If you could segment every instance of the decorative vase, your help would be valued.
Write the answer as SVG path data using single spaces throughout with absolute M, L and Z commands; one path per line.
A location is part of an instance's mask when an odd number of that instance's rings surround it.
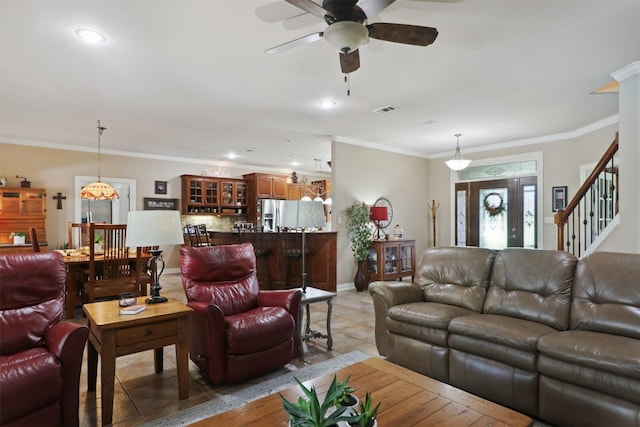
M 368 278 L 366 272 L 366 260 L 358 261 L 358 266 L 356 274 L 354 280 L 354 284 L 358 292 L 363 291 L 368 284 Z

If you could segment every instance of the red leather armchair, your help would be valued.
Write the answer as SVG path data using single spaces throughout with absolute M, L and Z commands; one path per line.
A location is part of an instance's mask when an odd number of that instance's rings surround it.
M 299 290 L 260 291 L 256 275 L 256 259 L 251 243 L 206 247 L 181 247 L 181 264 L 182 280 L 189 307 L 194 310 L 190 317 L 190 358 L 200 369 L 203 375 L 213 383 L 237 383 L 283 366 L 297 355 L 299 339 L 299 328 L 298 323 L 301 294 Z
M 55 252 L 0 255 L 0 426 L 79 426 L 79 381 L 84 347 L 88 336 L 88 327 L 63 321 L 66 272 L 62 256 Z

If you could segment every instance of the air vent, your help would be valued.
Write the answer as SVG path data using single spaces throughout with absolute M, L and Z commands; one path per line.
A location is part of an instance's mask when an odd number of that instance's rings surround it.
M 379 114 L 383 114 L 391 112 L 397 109 L 395 107 L 391 105 L 387 105 L 373 110 L 373 112 Z

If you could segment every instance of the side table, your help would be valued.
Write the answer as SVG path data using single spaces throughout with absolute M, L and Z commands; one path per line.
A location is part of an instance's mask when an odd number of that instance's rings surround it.
M 303 342 L 313 338 L 323 338 L 327 339 L 327 348 L 331 351 L 333 343 L 331 333 L 332 300 L 336 296 L 336 292 L 330 292 L 308 286 L 302 296 L 300 307 L 299 323 L 302 327 L 303 309 L 306 311 L 306 317 L 304 325 L 301 329 L 299 355 L 304 360 L 304 355 Z M 310 305 L 315 303 L 327 301 L 326 334 L 311 329 Z
M 174 299 L 164 303 L 147 305 L 146 310 L 134 315 L 119 315 L 120 306 L 118 300 L 108 301 L 84 304 L 83 309 L 86 314 L 90 331 L 88 351 L 88 390 L 93 392 L 96 388 L 98 353 L 101 357 L 102 425 L 112 424 L 116 357 L 146 350 L 154 350 L 155 373 L 160 373 L 163 369 L 162 348 L 175 343 L 179 396 L 180 400 L 188 398 L 189 391 L 188 354 L 188 316 L 192 309 Z M 137 304 L 144 304 L 145 297 L 137 298 Z

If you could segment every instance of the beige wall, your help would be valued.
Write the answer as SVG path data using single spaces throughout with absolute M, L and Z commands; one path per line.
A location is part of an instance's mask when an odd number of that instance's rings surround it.
M 429 163 L 427 159 L 404 155 L 336 142 L 332 142 L 333 203 L 332 212 L 332 229 L 338 230 L 338 249 L 337 284 L 353 282 L 356 270 L 356 265 L 345 230 L 343 217 L 345 208 L 355 201 L 371 204 L 380 197 L 387 197 L 393 206 L 392 224 L 385 231 L 391 234 L 394 224 L 400 224 L 403 229 L 405 238 L 415 239 L 417 253 L 421 253 L 428 244 L 427 240 L 430 215 L 428 208 L 431 200 L 429 196 Z

